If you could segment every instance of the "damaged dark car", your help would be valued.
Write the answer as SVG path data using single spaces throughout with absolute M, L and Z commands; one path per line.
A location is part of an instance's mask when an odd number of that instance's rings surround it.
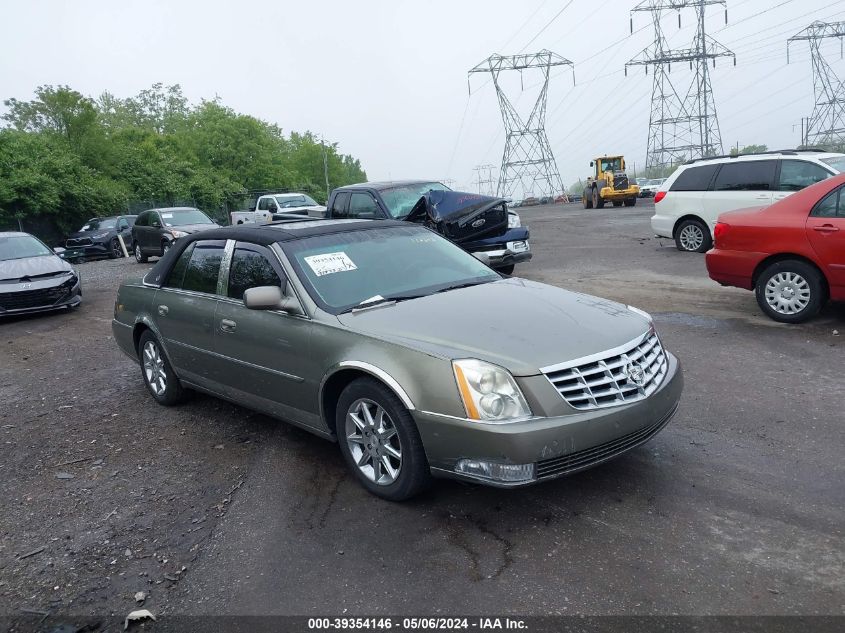
M 64 259 L 78 259 L 83 257 L 100 256 L 106 256 L 113 259 L 125 256 L 119 237 L 121 237 L 128 253 L 133 251 L 132 233 L 131 229 L 135 222 L 136 215 L 112 216 L 111 217 L 91 218 L 77 231 L 71 234 L 65 242 Z
M 0 317 L 62 309 L 71 309 L 80 305 L 82 293 L 80 277 L 77 271 L 42 242 L 33 236 L 22 232 L 0 232 Z
M 453 191 L 441 183 L 434 181 L 403 181 L 399 182 L 370 182 L 338 188 L 333 191 L 328 204 L 326 218 L 355 219 L 398 219 L 417 223 L 431 228 L 480 258 L 499 272 L 512 274 L 515 264 L 531 260 L 528 228 L 521 225 L 519 215 L 509 209 L 505 199 L 477 194 Z

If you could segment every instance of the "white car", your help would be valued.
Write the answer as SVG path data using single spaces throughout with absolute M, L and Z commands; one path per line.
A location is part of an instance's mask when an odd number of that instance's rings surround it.
M 651 227 L 658 237 L 673 238 L 679 250 L 704 253 L 711 248 L 713 229 L 720 214 L 742 208 L 768 206 L 810 185 L 836 174 L 845 172 L 845 154 L 804 150 L 786 150 L 781 151 L 693 160 L 680 166 L 660 187 L 655 196 L 655 213 L 651 219 Z
M 640 197 L 645 198 L 654 197 L 661 185 L 666 181 L 665 177 L 660 179 L 654 179 L 646 180 L 640 187 Z

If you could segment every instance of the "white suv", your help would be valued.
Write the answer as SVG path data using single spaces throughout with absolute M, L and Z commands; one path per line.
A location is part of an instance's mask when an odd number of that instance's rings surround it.
M 680 166 L 661 186 L 655 197 L 655 214 L 651 219 L 651 227 L 658 236 L 674 239 L 678 250 L 704 253 L 712 247 L 712 232 L 718 217 L 722 213 L 743 208 L 770 205 L 809 185 L 845 171 L 845 154 L 803 150 L 785 150 L 781 151 L 693 160 Z

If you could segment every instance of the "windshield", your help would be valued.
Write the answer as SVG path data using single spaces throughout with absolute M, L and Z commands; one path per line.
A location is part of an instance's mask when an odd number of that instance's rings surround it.
M 277 196 L 275 199 L 279 208 L 281 209 L 305 206 L 318 206 L 318 203 L 310 197 L 303 194 L 304 195 L 290 196 Z
M 201 211 L 197 209 L 172 209 L 174 210 L 162 211 L 160 213 L 164 226 L 170 227 L 200 224 L 213 224 L 212 220 Z
M 427 182 L 393 187 L 379 191 L 390 213 L 393 218 L 402 218 L 408 215 L 413 207 L 419 200 L 422 196 L 432 190 L 439 191 L 449 191 L 450 189 L 441 183 L 437 182 Z
M 117 218 L 105 218 L 103 219 L 97 219 L 91 220 L 80 229 L 80 232 L 88 232 L 100 230 L 107 230 L 112 229 L 116 226 Z
M 33 257 L 53 255 L 53 252 L 39 240 L 29 235 L 22 235 L 20 236 L 0 236 L 0 261 L 5 261 Z
M 825 163 L 840 173 L 845 173 L 845 155 L 840 157 L 833 157 L 820 159 Z
M 601 159 L 601 167 L 603 172 L 608 171 L 622 171 L 622 162 L 621 158 L 614 158 L 612 159 Z
M 282 247 L 292 262 L 312 298 L 324 309 L 335 314 L 360 305 L 384 300 L 421 297 L 461 285 L 492 282 L 502 278 L 471 255 L 444 238 L 422 227 L 410 225 L 406 227 L 395 227 L 353 231 L 323 235 L 282 243 Z

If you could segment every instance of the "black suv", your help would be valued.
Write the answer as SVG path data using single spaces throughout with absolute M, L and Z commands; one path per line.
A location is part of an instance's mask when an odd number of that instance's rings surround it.
M 93 256 L 107 256 L 111 258 L 117 258 L 125 256 L 118 237 L 122 237 L 127 250 L 131 252 L 133 247 L 132 234 L 132 227 L 137 216 L 133 215 L 117 216 L 94 218 L 89 219 L 79 230 L 71 234 L 65 241 L 64 245 L 65 249 L 64 258 L 70 260 Z
M 135 258 L 140 263 L 145 263 L 150 256 L 163 256 L 169 249 L 175 240 L 197 232 L 215 228 L 219 226 L 204 213 L 198 209 L 190 207 L 172 207 L 147 210 L 138 215 L 132 230 L 132 236 Z

